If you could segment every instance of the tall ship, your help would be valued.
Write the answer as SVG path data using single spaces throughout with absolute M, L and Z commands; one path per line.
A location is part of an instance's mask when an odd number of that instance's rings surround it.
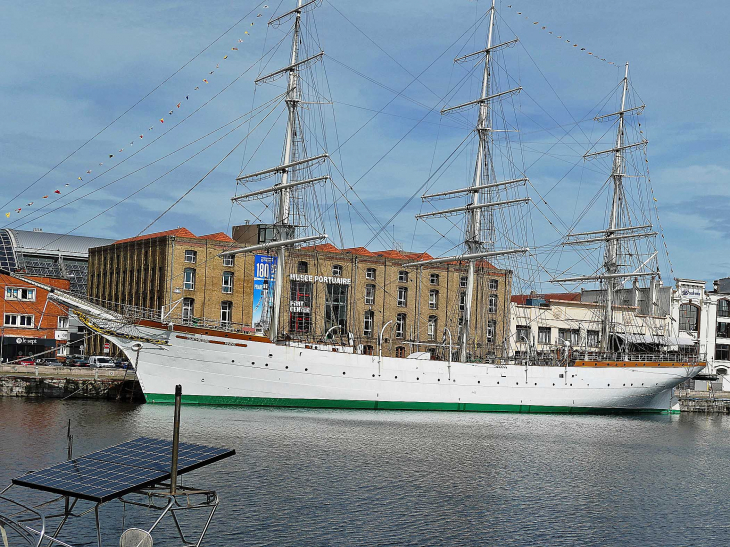
M 354 192 L 350 183 L 334 189 L 332 179 L 342 174 L 316 115 L 332 100 L 316 75 L 325 57 L 313 37 L 316 2 L 299 0 L 293 9 L 273 16 L 268 25 L 290 27 L 291 47 L 286 66 L 256 78 L 257 86 L 286 81 L 280 100 L 287 120 L 280 163 L 239 175 L 235 203 L 274 213 L 264 238 L 242 245 L 234 242 L 210 259 L 232 264 L 235 259 L 250 262 L 254 271 L 253 317 L 246 328 L 226 318 L 210 323 L 196 321 L 190 299 L 181 298 L 158 309 L 143 310 L 54 291 L 49 297 L 70 307 L 90 329 L 119 348 L 134 365 L 148 403 L 173 402 L 176 383 L 184 387 L 183 403 L 193 404 L 378 409 L 543 412 L 672 412 L 672 388 L 698 374 L 705 365 L 700 356 L 673 344 L 668 334 L 627 308 L 622 296 L 628 284 L 652 303 L 661 279 L 645 162 L 646 140 L 629 141 L 631 124 L 644 108 L 631 102 L 628 66 L 618 88 L 619 110 L 595 117 L 616 127 L 609 148 L 586 150 L 585 161 L 607 158 L 602 191 L 607 197 L 607 210 L 584 214 L 565 229 L 554 251 L 531 243 L 530 212 L 535 196 L 544 197 L 519 165 L 519 127 L 506 112 L 522 89 L 505 75 L 505 52 L 518 42 L 517 38 L 497 41 L 495 1 L 484 15 L 486 38 L 483 49 L 456 57 L 455 63 L 478 83 L 462 103 L 454 99 L 470 87 L 458 84 L 444 98 L 442 114 L 467 129 L 464 140 L 418 190 L 423 204 L 416 220 L 446 240 L 460 234 L 444 256 L 394 251 L 402 260 L 391 274 L 363 269 L 363 279 L 343 276 L 342 265 L 325 271 L 300 257 L 332 248 L 325 223 L 334 213 L 318 196 L 340 192 L 346 201 Z M 528 333 L 551 330 L 536 279 L 545 273 L 548 283 L 566 289 L 591 284 L 589 314 L 594 330 L 537 341 Z M 451 310 L 448 322 L 417 308 L 414 315 L 375 308 L 371 289 L 392 295 L 395 308 L 406 307 L 407 294 L 436 311 L 440 279 L 455 275 L 445 306 Z M 528 331 L 515 329 L 514 322 L 527 322 L 514 313 L 510 295 L 518 291 L 534 291 Z M 463 183 L 439 188 L 440 180 L 453 180 L 450 160 L 468 156 Z M 549 261 L 555 253 L 576 251 L 578 258 L 568 269 Z M 325 305 L 324 317 L 315 318 L 314 301 L 320 284 Z M 357 301 L 364 311 L 355 317 L 342 304 Z M 577 263 L 593 265 L 580 276 L 572 271 Z M 594 229 L 577 232 L 578 219 Z M 359 247 L 350 254 L 375 254 Z

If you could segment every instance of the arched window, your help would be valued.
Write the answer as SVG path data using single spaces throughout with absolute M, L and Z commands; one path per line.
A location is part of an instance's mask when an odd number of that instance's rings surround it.
M 717 305 L 717 317 L 721 317 L 725 318 L 730 317 L 730 300 L 718 300 Z
M 679 308 L 679 330 L 685 332 L 697 332 L 699 323 L 699 306 L 692 304 L 681 304 Z

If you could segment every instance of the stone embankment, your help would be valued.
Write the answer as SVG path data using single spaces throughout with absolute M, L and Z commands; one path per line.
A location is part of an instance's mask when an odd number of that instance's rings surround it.
M 719 413 L 724 414 L 730 414 L 730 392 L 726 391 L 707 391 L 681 390 L 676 393 L 680 403 L 681 412 Z
M 144 402 L 144 397 L 134 372 L 120 369 L 101 369 L 81 367 L 60 367 L 9 365 L 0 365 L 0 396 L 11 397 L 54 398 L 78 398 L 110 400 L 128 402 Z

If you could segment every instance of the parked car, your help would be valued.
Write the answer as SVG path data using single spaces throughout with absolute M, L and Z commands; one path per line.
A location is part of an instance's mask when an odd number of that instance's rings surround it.
M 118 360 L 115 365 L 118 369 L 119 368 L 127 370 L 133 370 L 134 367 L 132 365 L 129 361 L 123 360 Z
M 37 363 L 31 358 L 21 358 L 18 364 L 25 366 L 33 366 Z
M 80 359 L 78 360 L 74 359 L 66 362 L 68 366 L 79 367 L 89 367 L 90 365 L 88 360 L 84 359 Z
M 102 356 L 91 356 L 89 359 L 89 363 L 92 368 L 115 368 L 114 361 L 110 357 Z

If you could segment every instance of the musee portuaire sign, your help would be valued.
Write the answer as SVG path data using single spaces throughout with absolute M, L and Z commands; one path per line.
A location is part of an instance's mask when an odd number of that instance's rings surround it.
M 351 278 L 346 278 L 325 276 L 321 276 L 304 274 L 290 274 L 290 281 L 309 282 L 314 282 L 332 284 L 347 285 L 351 285 Z

